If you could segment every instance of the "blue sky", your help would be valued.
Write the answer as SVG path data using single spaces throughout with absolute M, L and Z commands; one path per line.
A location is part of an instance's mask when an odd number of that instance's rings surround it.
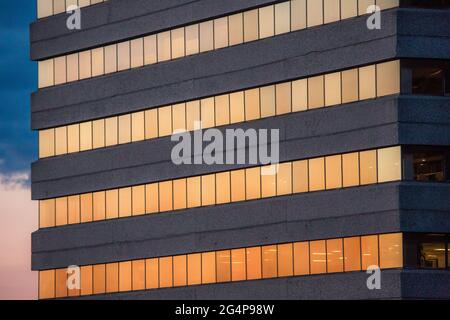
M 36 89 L 36 63 L 29 61 L 29 31 L 28 33 L 29 23 L 35 19 L 35 0 L 27 0 L 23 1 L 0 1 L 0 8 L 0 112 L 0 174 L 29 170 L 30 164 L 37 156 L 37 135 L 30 130 L 30 93 Z

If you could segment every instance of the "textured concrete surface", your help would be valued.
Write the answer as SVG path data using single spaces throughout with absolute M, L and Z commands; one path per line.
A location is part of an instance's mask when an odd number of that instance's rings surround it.
M 450 199 L 445 199 L 445 195 L 450 193 L 450 185 L 400 182 L 384 184 L 338 190 L 309 193 L 193 209 L 79 225 L 65 226 L 60 228 L 39 230 L 32 235 L 33 269 L 41 269 L 65 267 L 71 264 L 82 265 L 180 254 L 288 242 L 390 232 L 449 232 Z

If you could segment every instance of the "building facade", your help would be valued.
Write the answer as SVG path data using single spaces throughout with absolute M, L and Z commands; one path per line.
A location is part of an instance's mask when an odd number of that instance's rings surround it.
M 450 4 L 447 0 L 420 1 L 376 0 L 194 0 L 77 0 L 38 0 L 38 19 L 30 27 L 31 58 L 39 64 L 38 89 L 31 97 L 32 129 L 39 132 L 39 159 L 32 164 L 32 198 L 39 201 L 39 229 L 32 236 L 32 269 L 39 271 L 39 299 L 449 299 L 450 295 Z M 279 129 L 279 165 L 255 164 L 175 164 L 170 156 L 176 143 L 170 139 L 174 131 L 197 132 L 199 120 L 203 129 Z M 368 268 L 380 267 L 381 288 L 375 289 L 368 285 Z M 381 12 L 367 14 L 369 6 L 376 4 Z M 253 147 L 250 143 L 243 149 L 248 159 Z M 68 5 L 79 5 L 80 9 L 65 13 Z M 238 152 L 236 145 L 221 150 Z

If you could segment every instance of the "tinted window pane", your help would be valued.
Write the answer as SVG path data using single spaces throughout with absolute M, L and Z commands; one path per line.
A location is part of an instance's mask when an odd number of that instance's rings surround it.
M 277 246 L 265 246 L 263 247 L 262 248 L 262 261 L 263 278 L 270 278 L 277 277 L 278 273 L 277 268 Z
M 146 214 L 145 213 L 145 187 L 143 184 L 142 186 L 138 186 L 132 187 L 132 214 L 133 216 Z
M 132 40 L 131 43 L 131 68 L 133 68 L 140 67 L 144 65 L 144 49 L 143 38 L 137 38 L 139 39 Z
M 173 209 L 173 205 L 172 186 L 172 181 L 165 181 L 167 182 L 163 182 L 159 183 L 159 195 L 160 211 L 162 212 L 169 211 Z
M 159 190 L 158 183 L 153 183 L 155 184 L 150 184 L 146 185 L 146 213 L 155 213 L 159 211 Z
M 239 281 L 246 280 L 246 253 L 245 249 L 237 249 L 231 251 L 232 267 L 232 281 Z
M 276 196 L 277 188 L 277 183 L 276 185 L 277 180 L 276 171 L 276 165 L 274 165 L 270 166 L 262 167 L 262 171 L 266 171 L 267 173 L 261 175 L 261 193 L 263 198 L 268 197 Z
M 377 65 L 377 95 L 381 96 L 399 93 L 400 89 L 400 60 L 395 60 L 397 61 L 393 61 L 380 64 Z
M 275 95 L 275 86 L 266 86 L 268 87 L 263 87 L 260 89 L 261 101 L 261 117 L 263 118 L 271 116 L 273 116 L 276 114 Z
M 187 207 L 187 194 L 186 183 L 186 179 L 178 179 L 180 180 L 176 180 L 173 182 L 174 196 L 174 210 L 176 210 L 183 209 Z
M 194 285 L 201 284 L 201 275 L 202 277 L 201 270 L 201 254 L 191 254 L 187 256 L 188 260 L 188 285 Z
M 377 183 L 377 153 L 375 149 L 370 151 L 360 152 L 360 180 L 362 185 Z
M 59 269 L 55 271 L 55 279 L 56 283 L 55 294 L 56 298 L 58 298 L 67 297 L 68 293 L 67 282 L 67 269 Z
M 106 46 L 105 49 L 105 73 L 112 73 L 117 71 L 117 45 L 113 44 L 115 45 Z
M 159 286 L 159 262 L 157 258 L 155 259 L 147 259 L 146 262 L 146 289 L 151 289 L 158 288 Z
M 334 22 L 340 20 L 340 0 L 324 0 L 324 22 L 327 23 Z
M 163 32 L 158 34 L 157 36 L 158 46 L 157 44 L 158 52 L 158 62 L 170 60 L 171 58 L 171 38 L 170 31 L 166 31 L 168 32 Z
M 130 43 L 128 40 L 127 42 L 123 42 L 118 44 L 117 47 L 118 70 L 118 71 L 125 70 L 130 68 Z
M 338 272 L 343 272 L 344 268 L 343 263 L 343 243 L 342 239 L 335 239 L 331 240 L 327 240 L 326 244 L 327 246 L 327 272 L 331 273 Z
M 131 133 L 132 137 L 131 137 L 133 142 L 145 140 L 145 113 L 143 112 L 138 112 L 136 113 L 131 114 L 131 128 L 132 132 Z
M 277 115 L 280 115 L 292 112 L 292 106 L 291 87 L 291 83 L 289 82 L 285 83 L 276 85 L 276 111 Z
M 226 125 L 230 123 L 230 114 L 229 99 L 229 95 L 223 95 L 215 98 L 215 110 L 216 122 L 216 126 L 219 126 Z
M 231 174 L 231 197 L 233 202 L 240 201 L 242 201 L 246 199 L 245 194 L 246 196 L 245 187 L 245 170 L 240 170 L 236 171 L 232 171 Z
M 185 27 L 186 48 L 186 55 L 198 54 L 199 50 L 199 26 L 200 25 L 196 24 L 194 25 Z
M 294 243 L 294 274 L 297 275 L 305 275 L 309 274 L 310 265 L 309 250 L 309 242 L 297 242 L 299 243 Z
M 309 188 L 308 169 L 308 162 L 309 161 L 306 160 L 302 161 L 297 161 L 293 163 L 293 192 L 296 193 L 304 192 L 308 192 Z
M 357 16 L 358 14 L 358 0 L 341 0 L 341 19 L 345 19 Z
M 378 182 L 396 181 L 401 179 L 401 147 L 391 147 L 393 148 L 378 149 Z
M 277 195 L 279 196 L 289 194 L 293 193 L 292 192 L 292 165 L 289 161 L 289 163 L 284 163 L 279 165 L 277 176 Z
M 135 260 L 137 261 L 132 261 L 132 290 L 144 290 L 145 288 L 145 260 Z
M 187 258 L 186 254 L 181 256 L 175 256 L 173 259 L 174 286 L 186 286 L 187 284 Z
M 150 36 L 144 37 L 144 62 L 146 65 L 155 63 L 158 61 L 157 54 L 157 35 L 154 35 Z
M 92 71 L 91 62 L 91 52 L 89 49 L 88 51 L 80 52 L 79 55 L 79 67 L 80 79 L 84 79 L 89 78 L 92 76 L 91 71 Z
M 246 199 L 248 200 L 257 199 L 261 197 L 260 178 L 260 167 L 256 167 L 258 168 L 246 169 Z
M 214 29 L 213 21 L 205 21 L 207 22 L 200 23 L 200 52 L 204 52 L 209 51 L 214 49 L 214 38 L 213 27 Z
M 202 176 L 202 182 L 201 180 L 202 186 L 202 206 L 214 205 L 215 203 L 215 192 L 216 194 L 215 187 L 215 175 L 214 174 L 210 175 Z
M 302 29 L 306 28 L 306 14 L 307 16 L 306 4 L 307 0 L 292 0 L 291 3 L 291 30 L 293 31 Z
M 231 45 L 235 45 L 243 43 L 244 39 L 243 20 L 243 15 L 242 13 L 238 13 L 229 17 L 229 44 Z
M 253 248 L 247 248 L 246 251 L 247 276 L 247 280 L 250 280 L 261 279 L 262 275 L 261 264 L 262 266 L 261 257 L 261 247 L 257 247 Z
M 259 36 L 258 19 L 258 9 L 244 12 L 244 41 L 247 42 L 255 40 L 257 40 Z
M 369 266 L 377 266 L 379 265 L 378 258 L 379 253 L 378 250 L 378 236 L 374 235 L 375 236 L 367 236 L 361 237 L 362 262 L 362 266 L 363 270 L 367 270 Z
M 173 266 L 172 257 L 159 258 L 160 283 L 160 288 L 165 288 L 174 286 L 173 285 Z
M 246 121 L 254 120 L 260 118 L 260 98 L 259 89 L 251 89 L 253 90 L 249 90 L 245 91 L 245 117 Z
M 316 77 L 308 78 L 308 104 L 310 109 L 318 108 L 323 107 L 325 102 L 324 99 L 325 99 L 324 94 L 324 76 L 318 76 Z
M 307 3 L 307 23 L 308 27 L 316 26 L 322 24 L 323 24 L 323 1 L 321 0 L 308 0 Z
M 339 72 L 331 74 L 325 75 L 325 104 L 326 106 L 330 106 L 334 105 L 341 104 L 341 76 L 340 72 Z
M 131 291 L 132 287 L 132 265 L 130 261 L 126 262 L 123 262 L 119 263 L 119 291 L 122 292 Z
M 275 34 L 277 35 L 285 33 L 290 32 L 290 3 L 291 2 L 288 1 L 281 3 L 275 5 Z
M 214 22 L 214 48 L 217 49 L 222 48 L 228 46 L 228 17 L 223 17 L 225 18 L 215 19 Z
M 344 241 L 344 251 L 345 255 L 344 259 L 345 271 L 357 271 L 361 269 L 361 257 L 360 238 L 358 237 L 355 237 L 351 238 L 345 238 Z
M 244 97 L 244 92 L 239 92 L 237 93 L 230 94 L 230 117 L 231 123 L 236 123 L 243 122 L 245 119 Z
M 118 189 L 114 189 L 116 190 L 112 190 L 106 191 L 106 219 L 111 219 L 118 218 L 119 216 L 119 193 Z
M 224 251 L 220 251 L 216 252 L 217 266 L 217 282 L 226 282 L 231 281 L 231 252 L 228 250 Z
M 325 188 L 325 173 L 324 158 L 319 158 L 315 159 L 309 160 L 309 190 L 312 191 L 324 190 Z
M 127 217 L 132 215 L 132 201 L 131 203 L 132 197 L 131 192 L 132 188 L 121 188 L 123 189 L 119 189 L 119 217 Z
M 199 177 L 194 177 L 192 178 L 188 178 L 187 181 L 188 207 L 189 208 L 197 207 L 201 205 L 201 178 Z
M 274 35 L 275 28 L 274 21 L 274 5 L 265 7 L 259 9 L 259 32 L 260 32 L 259 36 L 260 38 L 264 38 L 269 37 Z
M 327 268 L 326 259 L 327 259 L 326 252 L 326 245 L 325 241 L 311 241 L 310 244 L 310 258 L 311 274 L 316 274 L 325 273 L 327 272 Z
M 218 204 L 229 203 L 231 199 L 231 195 L 230 190 L 231 187 L 230 174 L 229 172 L 222 172 L 224 173 L 220 173 L 216 174 L 216 203 Z
M 375 66 L 369 66 L 367 67 L 359 68 L 359 95 L 361 100 L 367 99 L 374 98 L 376 97 L 375 78 Z
M 343 71 L 342 74 L 342 103 L 347 103 L 356 101 L 359 99 L 358 80 L 358 69 L 353 69 L 351 70 Z
M 308 105 L 308 85 L 307 87 L 308 82 L 307 79 L 303 79 L 305 80 L 300 80 L 292 82 L 292 110 L 293 112 L 306 110 Z
M 54 63 L 53 59 L 48 59 L 50 60 L 40 61 L 38 64 L 39 84 L 39 88 L 41 88 L 51 86 L 54 84 Z
M 179 29 L 172 30 L 171 33 L 171 37 L 172 45 L 171 43 L 172 55 L 172 59 L 180 58 L 181 57 L 185 56 L 185 32 L 184 28 L 177 28 Z
M 326 188 L 329 189 L 341 188 L 342 186 L 342 160 L 340 155 L 335 156 L 327 157 L 326 158 Z
M 281 277 L 288 276 L 292 276 L 294 268 L 293 267 L 293 246 L 291 243 L 289 244 L 278 245 L 278 276 Z
M 343 166 L 343 186 L 346 187 L 356 186 L 359 185 L 359 155 L 356 151 L 356 153 L 345 154 L 342 156 Z
M 380 254 L 380 268 L 397 268 L 402 267 L 403 263 L 403 259 L 402 234 L 387 234 L 379 236 Z
M 215 252 L 208 252 L 206 253 L 202 253 L 202 284 L 216 283 L 216 259 Z

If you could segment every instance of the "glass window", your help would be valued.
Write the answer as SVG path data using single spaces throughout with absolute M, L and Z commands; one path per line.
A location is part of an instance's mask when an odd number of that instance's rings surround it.
M 168 136 L 172 134 L 172 110 L 171 106 L 165 106 L 167 107 L 158 108 L 159 126 L 159 136 Z
M 88 51 L 84 51 L 79 53 L 79 69 L 80 79 L 86 79 L 91 77 L 92 75 L 91 70 L 92 72 L 91 59 L 91 52 L 89 49 Z
M 132 290 L 144 290 L 145 288 L 145 260 L 134 260 L 136 261 L 132 261 Z
M 401 149 L 398 145 L 398 147 L 393 147 L 389 148 L 379 149 L 377 153 L 378 155 L 378 182 L 384 182 L 400 180 L 401 178 Z
M 186 105 L 183 103 L 179 104 L 177 104 L 172 106 L 173 126 L 173 132 L 177 132 L 186 131 Z
M 118 132 L 119 136 L 118 140 L 119 144 L 131 143 L 131 116 L 130 114 L 126 114 L 118 117 Z
M 285 2 L 279 3 L 275 5 L 275 34 L 277 35 L 285 33 L 290 32 L 290 24 L 291 26 L 290 17 L 290 3 L 291 2 L 287 1 Z
M 398 7 L 399 5 L 399 0 L 377 0 L 377 4 L 380 8 L 381 10 L 390 9 L 388 8 Z
M 247 280 L 251 280 L 260 279 L 262 278 L 262 272 L 261 265 L 262 267 L 261 252 L 261 247 L 256 247 L 252 248 L 247 248 L 246 251 L 246 256 L 247 276 Z
M 196 24 L 194 25 L 188 26 L 185 28 L 186 48 L 186 55 L 191 55 L 199 53 L 199 26 L 200 25 Z
M 230 94 L 230 118 L 231 122 L 229 123 L 237 123 L 245 121 L 245 114 L 244 97 L 244 93 L 242 92 L 236 92 L 238 93 L 234 93 Z
M 185 209 L 187 206 L 187 198 L 186 179 L 178 179 L 180 180 L 175 180 L 173 181 L 174 197 L 174 210 Z
M 130 58 L 130 43 L 131 42 L 128 41 L 120 43 L 117 46 L 117 57 L 118 63 L 117 61 L 118 67 L 118 71 L 126 70 L 130 68 L 131 59 Z
M 147 259 L 145 265 L 146 263 L 146 289 L 154 289 L 159 287 L 159 259 L 155 258 L 153 259 Z
M 437 181 L 441 182 L 446 180 L 446 155 L 439 151 L 428 151 L 426 152 L 418 152 L 413 154 L 413 160 L 414 180 L 419 181 Z
M 67 297 L 68 293 L 67 280 L 67 269 L 63 268 L 65 269 L 57 269 L 55 272 L 55 296 L 56 298 L 60 298 Z
M 269 37 L 274 36 L 275 28 L 274 10 L 274 6 L 273 5 L 269 6 L 263 7 L 259 9 L 259 37 L 260 39 Z
M 157 34 L 157 38 L 158 44 L 157 43 L 158 55 L 158 62 L 170 60 L 171 58 L 171 36 L 170 31 L 168 31 Z
M 133 216 L 146 214 L 145 213 L 145 208 L 146 210 L 145 203 L 145 186 L 143 185 L 141 186 L 136 186 L 132 187 L 132 214 Z
M 355 152 L 355 153 L 344 154 L 342 157 L 343 165 L 342 164 L 343 172 L 343 186 L 346 187 L 358 186 L 360 182 L 359 181 L 359 153 Z
M 358 0 L 358 11 L 359 15 L 363 15 L 368 13 L 368 8 L 373 5 L 375 5 L 375 0 Z
M 292 110 L 291 84 L 290 82 L 289 82 L 285 83 L 276 85 L 276 103 L 277 115 L 281 115 L 283 114 L 290 113 Z
M 83 266 L 80 268 L 81 274 L 81 295 L 92 295 L 93 291 L 93 273 L 92 266 Z
M 236 171 L 231 171 L 231 196 L 232 202 L 241 201 L 245 200 L 246 199 L 245 194 L 246 196 L 245 179 L 245 170 L 238 170 Z
M 261 189 L 260 184 L 261 178 L 260 169 L 261 168 L 257 167 L 256 168 L 246 169 L 246 199 L 248 200 L 259 199 L 261 196 Z
M 48 0 L 38 0 L 37 5 L 37 12 L 38 18 L 42 18 L 47 17 L 53 15 L 53 2 Z M 41 272 L 42 275 L 45 272 Z
M 278 245 L 278 276 L 280 277 L 289 276 L 293 276 L 294 267 L 293 266 L 293 245 L 294 244 L 290 243 L 288 244 Z
M 340 72 L 336 72 L 338 73 L 334 73 L 325 75 L 325 105 L 328 106 L 336 105 L 341 104 L 342 100 L 341 99 L 341 76 Z
M 229 96 L 227 93 L 226 95 L 222 95 L 217 97 L 215 97 L 215 112 L 216 120 L 215 122 L 216 126 L 220 126 L 229 124 L 230 122 L 230 111 L 229 100 Z
M 311 27 L 323 24 L 323 1 L 311 0 L 307 0 L 307 27 Z
M 56 220 L 55 213 L 56 208 L 55 205 L 55 199 L 50 199 L 48 200 L 43 200 L 39 201 L 39 227 L 42 228 L 54 227 L 55 225 L 55 218 Z
M 422 268 L 443 269 L 446 268 L 446 263 L 445 258 L 446 252 L 445 246 L 446 246 L 444 242 L 421 242 L 418 246 L 418 252 L 419 258 L 418 256 L 419 261 L 418 266 Z
M 139 38 L 137 39 L 131 40 L 130 45 L 131 49 L 131 68 L 142 67 L 144 64 L 144 47 L 143 38 Z
M 354 237 L 350 238 L 344 238 L 344 254 L 345 252 L 344 261 L 345 271 L 357 271 L 361 270 L 361 254 L 360 237 Z
M 307 275 L 310 273 L 309 269 L 310 269 L 309 246 L 309 242 L 296 242 L 298 243 L 294 243 L 293 250 L 294 248 L 294 275 L 298 276 L 299 275 Z
M 94 221 L 105 220 L 106 216 L 106 192 L 102 191 L 104 192 L 95 192 L 93 195 L 93 219 Z
M 343 240 L 341 239 L 335 239 L 331 240 L 327 240 L 326 242 L 327 252 L 327 272 L 331 273 L 338 272 L 343 272 L 344 268 L 343 263 Z
M 187 103 L 186 106 L 186 122 L 187 130 L 190 131 L 196 130 L 200 129 L 200 125 L 199 122 L 201 121 L 200 110 L 200 102 L 201 101 L 197 100 L 196 101 L 192 101 Z
M 172 257 L 159 258 L 160 283 L 159 287 L 162 288 L 172 287 L 173 285 L 173 264 Z
M 259 35 L 258 20 L 258 9 L 253 10 L 244 12 L 244 42 L 247 42 L 257 40 Z
M 119 263 L 108 263 L 110 264 L 106 264 L 106 291 L 107 293 L 111 293 L 118 292 L 119 288 Z
M 359 68 L 359 96 L 361 100 L 370 99 L 370 98 L 374 98 L 376 97 L 375 74 L 375 66 L 366 66 L 368 67 Z
M 106 126 L 105 134 L 105 138 L 106 146 L 110 146 L 118 144 L 118 117 L 113 117 L 111 118 L 107 118 L 105 121 L 105 128 Z
M 113 190 L 106 191 L 106 219 L 111 219 L 118 218 L 119 216 L 119 189 L 115 189 Z
M 172 185 L 172 181 L 165 181 L 167 182 L 163 182 L 159 183 L 159 195 L 160 211 L 162 212 L 169 211 L 173 209 Z
M 308 83 L 307 79 L 302 79 L 304 80 L 300 80 L 292 82 L 292 111 L 294 112 L 307 110 L 308 106 Z
M 341 0 L 341 19 L 345 19 L 353 17 L 356 17 L 358 14 L 358 0 Z
M 379 265 L 378 258 L 379 253 L 378 252 L 378 238 L 377 234 L 372 236 L 365 236 L 361 237 L 362 264 L 362 268 L 363 270 L 367 270 L 370 266 L 377 266 Z
M 91 193 L 87 193 L 89 194 L 84 194 L 80 196 L 81 202 L 80 208 L 81 214 L 81 223 L 92 222 L 93 220 L 93 194 Z
M 152 36 L 148 36 L 144 37 L 144 64 L 147 65 L 157 63 L 158 59 L 157 54 L 157 35 L 150 35 Z
M 290 163 L 283 163 L 279 165 L 277 176 L 277 194 L 278 196 L 290 194 L 292 193 L 292 163 L 288 162 Z
M 67 81 L 70 82 L 79 80 L 79 59 L 78 52 L 74 54 L 69 55 L 66 57 L 67 69 Z
M 394 234 L 385 234 L 379 236 L 380 256 L 380 268 L 399 268 L 403 266 L 403 257 L 402 238 L 402 234 L 398 233 Z
M 202 284 L 216 283 L 216 259 L 215 252 L 208 252 L 206 253 L 202 253 Z
M 230 172 L 222 172 L 224 173 L 220 173 L 216 174 L 216 203 L 219 204 L 229 203 L 231 199 L 230 186 L 231 188 L 230 179 Z
M 147 184 L 146 187 L 146 213 L 155 213 L 159 212 L 159 190 L 158 183 L 153 183 L 155 184 Z
M 324 23 L 329 23 L 333 22 L 341 20 L 340 19 L 340 0 L 324 0 Z
M 80 223 L 80 196 L 76 195 L 77 196 L 72 196 L 68 197 L 68 223 L 71 224 L 76 224 Z
M 39 157 L 42 158 L 53 156 L 55 155 L 55 130 L 53 129 L 49 129 L 47 130 L 40 130 L 39 133 Z
M 187 257 L 186 255 L 182 255 L 180 256 L 176 256 L 173 258 L 173 262 L 174 284 L 175 287 L 180 286 L 186 286 L 187 284 Z
M 53 14 L 56 14 L 66 12 L 66 7 L 65 0 L 53 0 Z M 43 0 L 44 1 L 49 1 L 47 0 Z M 42 0 L 38 0 L 38 1 L 42 1 Z M 51 2 L 50 0 L 49 2 Z M 81 3 L 81 0 L 80 1 Z
M 171 47 L 172 51 L 172 59 L 180 58 L 185 56 L 185 29 L 183 28 L 177 28 L 179 29 L 172 30 L 171 33 L 171 39 L 172 43 Z
M 205 128 L 210 128 L 215 126 L 215 103 L 214 98 L 209 98 L 201 100 L 201 113 L 202 127 Z
M 67 76 L 66 61 L 66 57 L 64 56 L 62 57 L 58 57 L 54 59 L 54 63 L 55 75 L 54 84 L 57 85 L 62 84 L 67 82 Z M 38 71 L 41 72 L 41 70 Z
M 79 125 L 76 124 L 68 126 L 67 130 L 68 142 L 68 152 L 71 153 L 78 152 L 80 149 L 80 136 Z
M 383 63 L 377 65 L 377 96 L 382 96 L 394 94 L 398 94 L 400 91 L 400 60 Z
M 361 185 L 373 184 L 377 182 L 377 154 L 376 150 L 369 150 L 371 151 L 360 152 L 360 179 Z
M 40 61 L 38 64 L 39 84 L 39 88 L 48 87 L 53 85 L 54 83 L 54 60 L 52 59 L 48 59 L 50 60 Z
M 239 13 L 229 16 L 229 45 L 231 46 L 243 43 L 244 39 L 243 20 L 243 13 Z
M 311 241 L 310 244 L 310 268 L 311 274 L 318 274 L 325 273 L 327 272 L 326 249 L 326 241 Z
M 261 174 L 261 193 L 263 198 L 276 196 L 277 190 L 277 184 L 276 178 L 277 180 L 276 171 L 277 165 L 272 165 L 268 166 L 262 167 L 262 172 L 268 172 L 265 174 Z
M 134 113 L 131 114 L 131 137 L 133 142 L 145 140 L 145 114 L 142 110 L 142 112 L 138 112 Z
M 92 122 L 86 122 L 80 124 L 80 151 L 91 150 L 92 148 Z
M 246 253 L 245 249 L 234 249 L 236 250 L 231 250 L 232 272 L 232 281 L 241 281 L 246 280 L 246 256 L 245 258 Z
M 120 292 L 124 292 L 131 291 L 132 289 L 132 265 L 131 261 L 126 261 L 128 262 L 120 262 L 119 265 L 119 290 Z
M 198 177 L 187 178 L 187 186 L 188 204 L 187 202 L 188 208 L 192 208 L 201 206 L 201 179 L 202 178 Z
M 224 18 L 216 19 L 214 21 L 214 48 L 217 49 L 225 47 L 229 46 L 228 45 L 228 17 L 222 17 Z
M 104 74 L 105 73 L 104 62 L 104 49 L 103 47 L 101 48 L 94 49 L 91 51 L 92 59 L 92 76 L 99 76 Z
M 213 21 L 205 21 L 207 22 L 200 23 L 200 52 L 204 52 L 209 51 L 214 49 L 214 36 L 213 27 L 214 29 Z
M 44 271 L 39 271 L 39 299 L 50 299 L 55 297 L 55 270 L 48 270 Z
M 103 119 L 99 120 L 93 121 L 92 125 L 93 137 L 93 148 L 100 148 L 105 147 L 105 121 L 106 120 Z
M 196 285 L 201 284 L 201 276 L 202 278 L 201 269 L 201 254 L 190 254 L 187 256 L 188 262 L 188 285 Z
M 299 161 L 293 162 L 293 192 L 295 193 L 308 192 L 309 188 L 309 180 L 308 175 L 309 177 L 308 161 L 306 160 L 302 160 L 304 161 Z
M 108 46 L 105 47 L 105 74 L 107 74 L 117 72 L 117 46 L 118 45 L 115 44 Z
M 306 13 L 307 15 L 306 4 L 307 0 L 291 0 L 291 29 L 292 31 L 304 29 L 306 28 Z
M 93 268 L 93 293 L 96 294 L 102 294 L 106 293 L 106 266 L 105 264 L 101 264 L 99 265 L 94 265 Z
M 149 110 L 145 111 L 145 139 L 150 139 L 159 137 L 158 136 L 158 110 L 156 109 L 151 109 L 153 110 Z
M 227 250 L 223 251 L 217 251 L 216 253 L 216 257 L 217 263 L 216 261 L 217 269 L 217 282 L 227 282 L 231 281 L 231 254 L 230 250 Z
M 263 118 L 273 116 L 275 116 L 276 112 L 275 90 L 275 86 L 271 85 L 273 86 L 268 86 L 260 88 L 261 102 L 261 117 Z
M 260 118 L 260 97 L 259 90 L 257 87 L 256 89 L 248 90 L 245 91 L 245 119 L 248 121 L 258 119 Z
M 327 189 L 331 189 L 342 188 L 342 162 L 341 155 L 338 155 L 334 156 L 326 157 L 326 165 L 325 163 L 326 171 L 326 187 Z
M 318 77 L 314 77 L 308 78 L 308 104 L 310 109 L 320 108 L 324 106 L 325 101 L 323 100 L 325 99 L 324 94 L 324 76 L 316 76 Z
M 325 188 L 325 173 L 324 158 L 315 158 L 317 159 L 313 159 L 309 160 L 309 190 L 312 191 L 324 190 Z
M 342 74 L 342 103 L 347 103 L 357 101 L 359 98 L 358 93 L 359 95 L 358 84 L 358 69 L 353 69 L 351 70 L 343 71 Z
M 277 277 L 278 274 L 277 269 L 277 247 L 278 246 L 275 245 L 271 246 L 266 246 L 262 247 L 262 264 L 263 278 L 272 278 Z
M 215 176 L 216 175 L 212 174 L 210 175 L 202 176 L 201 179 L 202 193 L 201 191 L 202 197 L 202 204 L 203 206 L 214 205 L 215 203 Z
M 119 189 L 119 217 L 128 217 L 132 215 L 132 205 L 131 201 L 132 199 L 131 192 L 132 188 L 130 187 L 128 188 L 123 188 Z

